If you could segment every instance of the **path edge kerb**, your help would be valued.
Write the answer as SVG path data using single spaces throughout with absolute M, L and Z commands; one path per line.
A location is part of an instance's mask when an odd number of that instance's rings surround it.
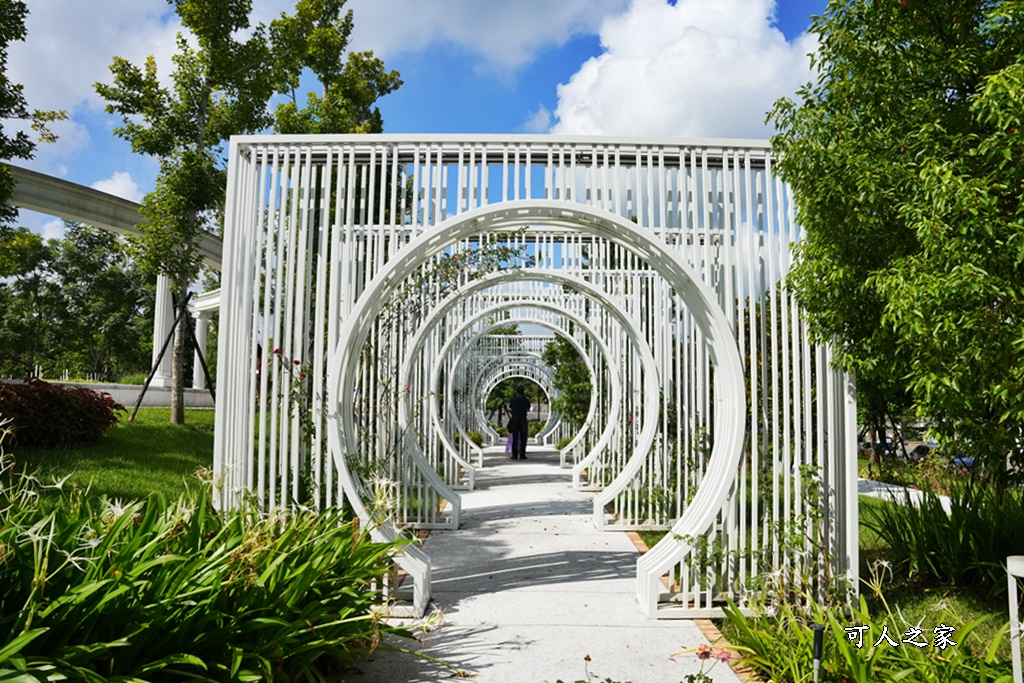
M 757 675 L 754 669 L 743 661 L 743 655 L 736 650 L 732 644 L 717 627 L 711 619 L 700 618 L 692 620 L 712 645 L 726 648 L 730 653 L 730 658 L 727 663 L 730 668 L 743 683 L 764 683 Z M 628 537 L 641 555 L 650 549 L 636 531 L 625 531 Z

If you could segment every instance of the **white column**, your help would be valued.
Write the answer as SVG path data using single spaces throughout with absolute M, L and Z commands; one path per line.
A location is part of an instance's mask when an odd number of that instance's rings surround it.
M 1024 673 L 1022 673 L 1021 650 L 1020 608 L 1018 600 L 1018 578 L 1024 576 L 1024 555 L 1007 556 L 1008 586 L 1008 594 L 1010 621 L 1011 656 L 1013 671 L 1013 683 L 1022 683 L 1024 679 Z
M 206 358 L 209 324 L 209 319 L 206 313 L 196 312 L 195 331 L 197 348 L 194 355 L 192 387 L 201 389 L 206 388 L 206 378 L 202 366 L 200 354 L 204 360 Z
M 162 346 L 170 333 L 174 322 L 174 310 L 170 288 L 170 281 L 165 275 L 161 274 L 157 276 L 156 295 L 154 310 L 153 345 L 151 368 L 156 362 Z M 172 349 L 169 345 L 151 382 L 150 386 L 157 387 L 170 387 L 171 383 L 172 363 Z

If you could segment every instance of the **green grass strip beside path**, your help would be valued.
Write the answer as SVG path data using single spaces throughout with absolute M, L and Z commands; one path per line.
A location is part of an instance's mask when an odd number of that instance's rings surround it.
M 132 423 L 127 422 L 127 413 L 123 413 L 118 424 L 109 430 L 101 441 L 92 446 L 58 449 L 8 449 L 13 453 L 18 469 L 34 473 L 46 484 L 68 477 L 64 485 L 65 492 L 71 487 L 89 490 L 89 497 L 105 496 L 124 499 L 145 499 L 153 492 L 162 492 L 173 500 L 194 480 L 197 469 L 212 468 L 214 411 L 197 409 L 186 411 L 186 425 L 169 424 L 169 408 L 142 408 Z

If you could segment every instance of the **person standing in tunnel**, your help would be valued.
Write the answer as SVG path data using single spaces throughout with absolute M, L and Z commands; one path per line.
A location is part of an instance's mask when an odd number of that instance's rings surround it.
M 532 404 L 525 394 L 525 388 L 519 384 L 515 389 L 515 394 L 509 402 L 509 409 L 510 415 L 508 426 L 512 441 L 512 460 L 526 460 L 526 444 L 528 437 L 528 412 Z

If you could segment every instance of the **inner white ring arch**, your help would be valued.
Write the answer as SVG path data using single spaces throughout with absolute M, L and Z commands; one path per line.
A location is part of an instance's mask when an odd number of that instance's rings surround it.
M 428 398 L 433 416 L 438 415 L 437 394 L 437 375 L 441 360 L 447 356 L 463 335 L 485 316 L 513 308 L 537 308 L 559 314 L 580 327 L 594 342 L 612 373 L 612 384 L 611 388 L 612 406 L 609 415 L 618 415 L 622 398 L 621 381 L 622 371 L 614 365 L 611 350 L 593 327 L 581 316 L 552 303 L 536 299 L 520 299 L 515 301 L 508 301 L 475 313 L 447 340 L 438 352 L 431 371 L 430 387 L 435 393 Z M 432 314 L 421 328 L 402 365 L 400 386 L 408 386 L 412 371 L 412 359 L 422 346 L 426 334 L 440 316 Z M 584 359 L 588 372 L 593 376 L 596 370 L 582 345 L 565 333 L 554 328 L 549 329 L 564 337 Z M 399 404 L 398 422 L 403 428 L 408 425 L 411 397 Z M 601 448 L 610 441 L 614 426 L 609 419 L 607 438 L 601 443 Z M 466 347 L 487 333 L 482 331 L 476 333 L 465 343 Z M 578 441 L 590 423 L 572 440 L 571 445 Z M 459 351 L 454 367 L 458 366 L 465 348 Z M 492 328 L 501 326 L 505 323 L 496 323 Z M 442 442 L 447 440 L 441 431 Z M 590 412 L 593 413 L 593 398 Z M 536 323 L 546 327 L 544 323 Z
M 636 253 L 652 267 L 674 290 L 688 308 L 707 343 L 709 357 L 715 369 L 715 392 L 716 412 L 714 444 L 705 475 L 694 498 L 674 528 L 675 534 L 703 534 L 710 528 L 734 486 L 743 448 L 746 401 L 742 363 L 730 322 L 719 306 L 714 291 L 673 251 L 627 219 L 594 207 L 558 200 L 527 199 L 481 207 L 456 215 L 410 241 L 375 277 L 357 301 L 341 329 L 338 344 L 330 362 L 327 380 L 328 403 L 338 405 L 344 395 L 350 395 L 360 352 L 379 310 L 394 288 L 440 251 L 461 239 L 532 223 L 561 226 L 610 241 Z M 346 465 L 346 455 L 354 450 L 349 440 L 355 438 L 351 411 L 328 411 L 328 445 L 351 505 L 360 518 L 368 522 L 368 512 Z M 655 572 L 667 569 L 673 559 L 690 552 L 688 545 L 677 543 L 672 553 L 663 540 L 656 562 L 637 563 L 641 582 L 658 581 Z M 638 585 L 638 594 L 649 596 L 653 592 Z M 429 580 L 429 567 L 415 580 Z M 393 529 L 379 535 L 393 537 Z
M 444 345 L 434 360 L 431 372 L 431 387 L 435 392 L 429 399 L 433 417 L 439 413 L 436 396 L 439 371 L 445 357 L 450 354 L 465 333 L 472 329 L 476 323 L 490 315 L 510 309 L 527 308 L 546 310 L 561 316 L 577 325 L 590 338 L 605 361 L 612 381 L 611 393 L 612 407 L 608 413 L 615 416 L 620 412 L 621 394 L 620 390 L 621 376 L 613 364 L 611 350 L 593 327 L 579 315 L 551 302 L 538 299 L 518 299 L 514 301 L 508 301 L 476 313 L 464 322 Z M 583 359 L 589 374 L 593 377 L 597 371 L 583 346 L 570 335 L 547 322 L 523 319 L 527 322 L 548 328 L 557 335 L 566 339 Z M 500 321 L 475 333 L 464 342 L 453 362 L 453 367 L 458 367 L 467 348 L 494 328 L 506 324 L 510 321 Z M 592 422 L 588 420 L 563 452 L 567 452 L 581 440 Z M 615 426 L 610 420 L 604 431 L 608 434 L 594 451 L 610 442 Z M 402 387 L 408 384 L 410 359 L 403 364 Z M 595 409 L 596 394 L 592 394 L 588 417 L 592 417 Z M 404 425 L 409 412 L 400 414 L 400 423 Z M 461 431 L 461 420 L 455 419 Z M 404 404 L 408 412 L 408 400 Z M 446 439 L 442 431 L 442 441 Z
M 653 353 L 643 337 L 639 322 L 627 314 L 621 302 L 601 288 L 575 275 L 562 273 L 556 270 L 531 268 L 527 269 L 513 268 L 489 273 L 464 285 L 445 299 L 433 310 L 408 343 L 404 363 L 408 364 L 419 352 L 426 340 L 434 323 L 463 300 L 474 293 L 505 283 L 519 281 L 544 281 L 572 287 L 606 309 L 608 313 L 620 326 L 637 351 L 644 371 L 644 395 L 659 396 L 660 390 L 658 369 Z M 640 467 L 656 436 L 658 413 L 661 407 L 657 401 L 647 401 L 643 407 L 641 431 L 623 472 L 634 472 Z M 436 480 L 436 474 L 423 457 L 419 444 L 414 440 L 408 442 L 410 458 L 426 477 Z M 605 490 L 610 495 L 617 492 L 629 482 L 621 472 Z M 439 485 L 446 499 L 452 501 L 454 516 L 458 516 L 459 504 L 452 489 Z M 406 402 L 399 402 L 399 425 L 408 425 L 408 407 Z M 596 458 L 600 450 L 596 448 L 574 467 L 574 481 L 579 481 L 575 471 L 591 458 Z M 347 431 L 351 449 L 355 451 L 355 432 Z M 399 377 L 408 377 L 409 369 L 400 370 Z M 353 421 L 351 414 L 345 414 L 341 420 Z M 595 521 L 603 520 L 595 508 Z M 354 364 L 350 372 L 356 371 Z

